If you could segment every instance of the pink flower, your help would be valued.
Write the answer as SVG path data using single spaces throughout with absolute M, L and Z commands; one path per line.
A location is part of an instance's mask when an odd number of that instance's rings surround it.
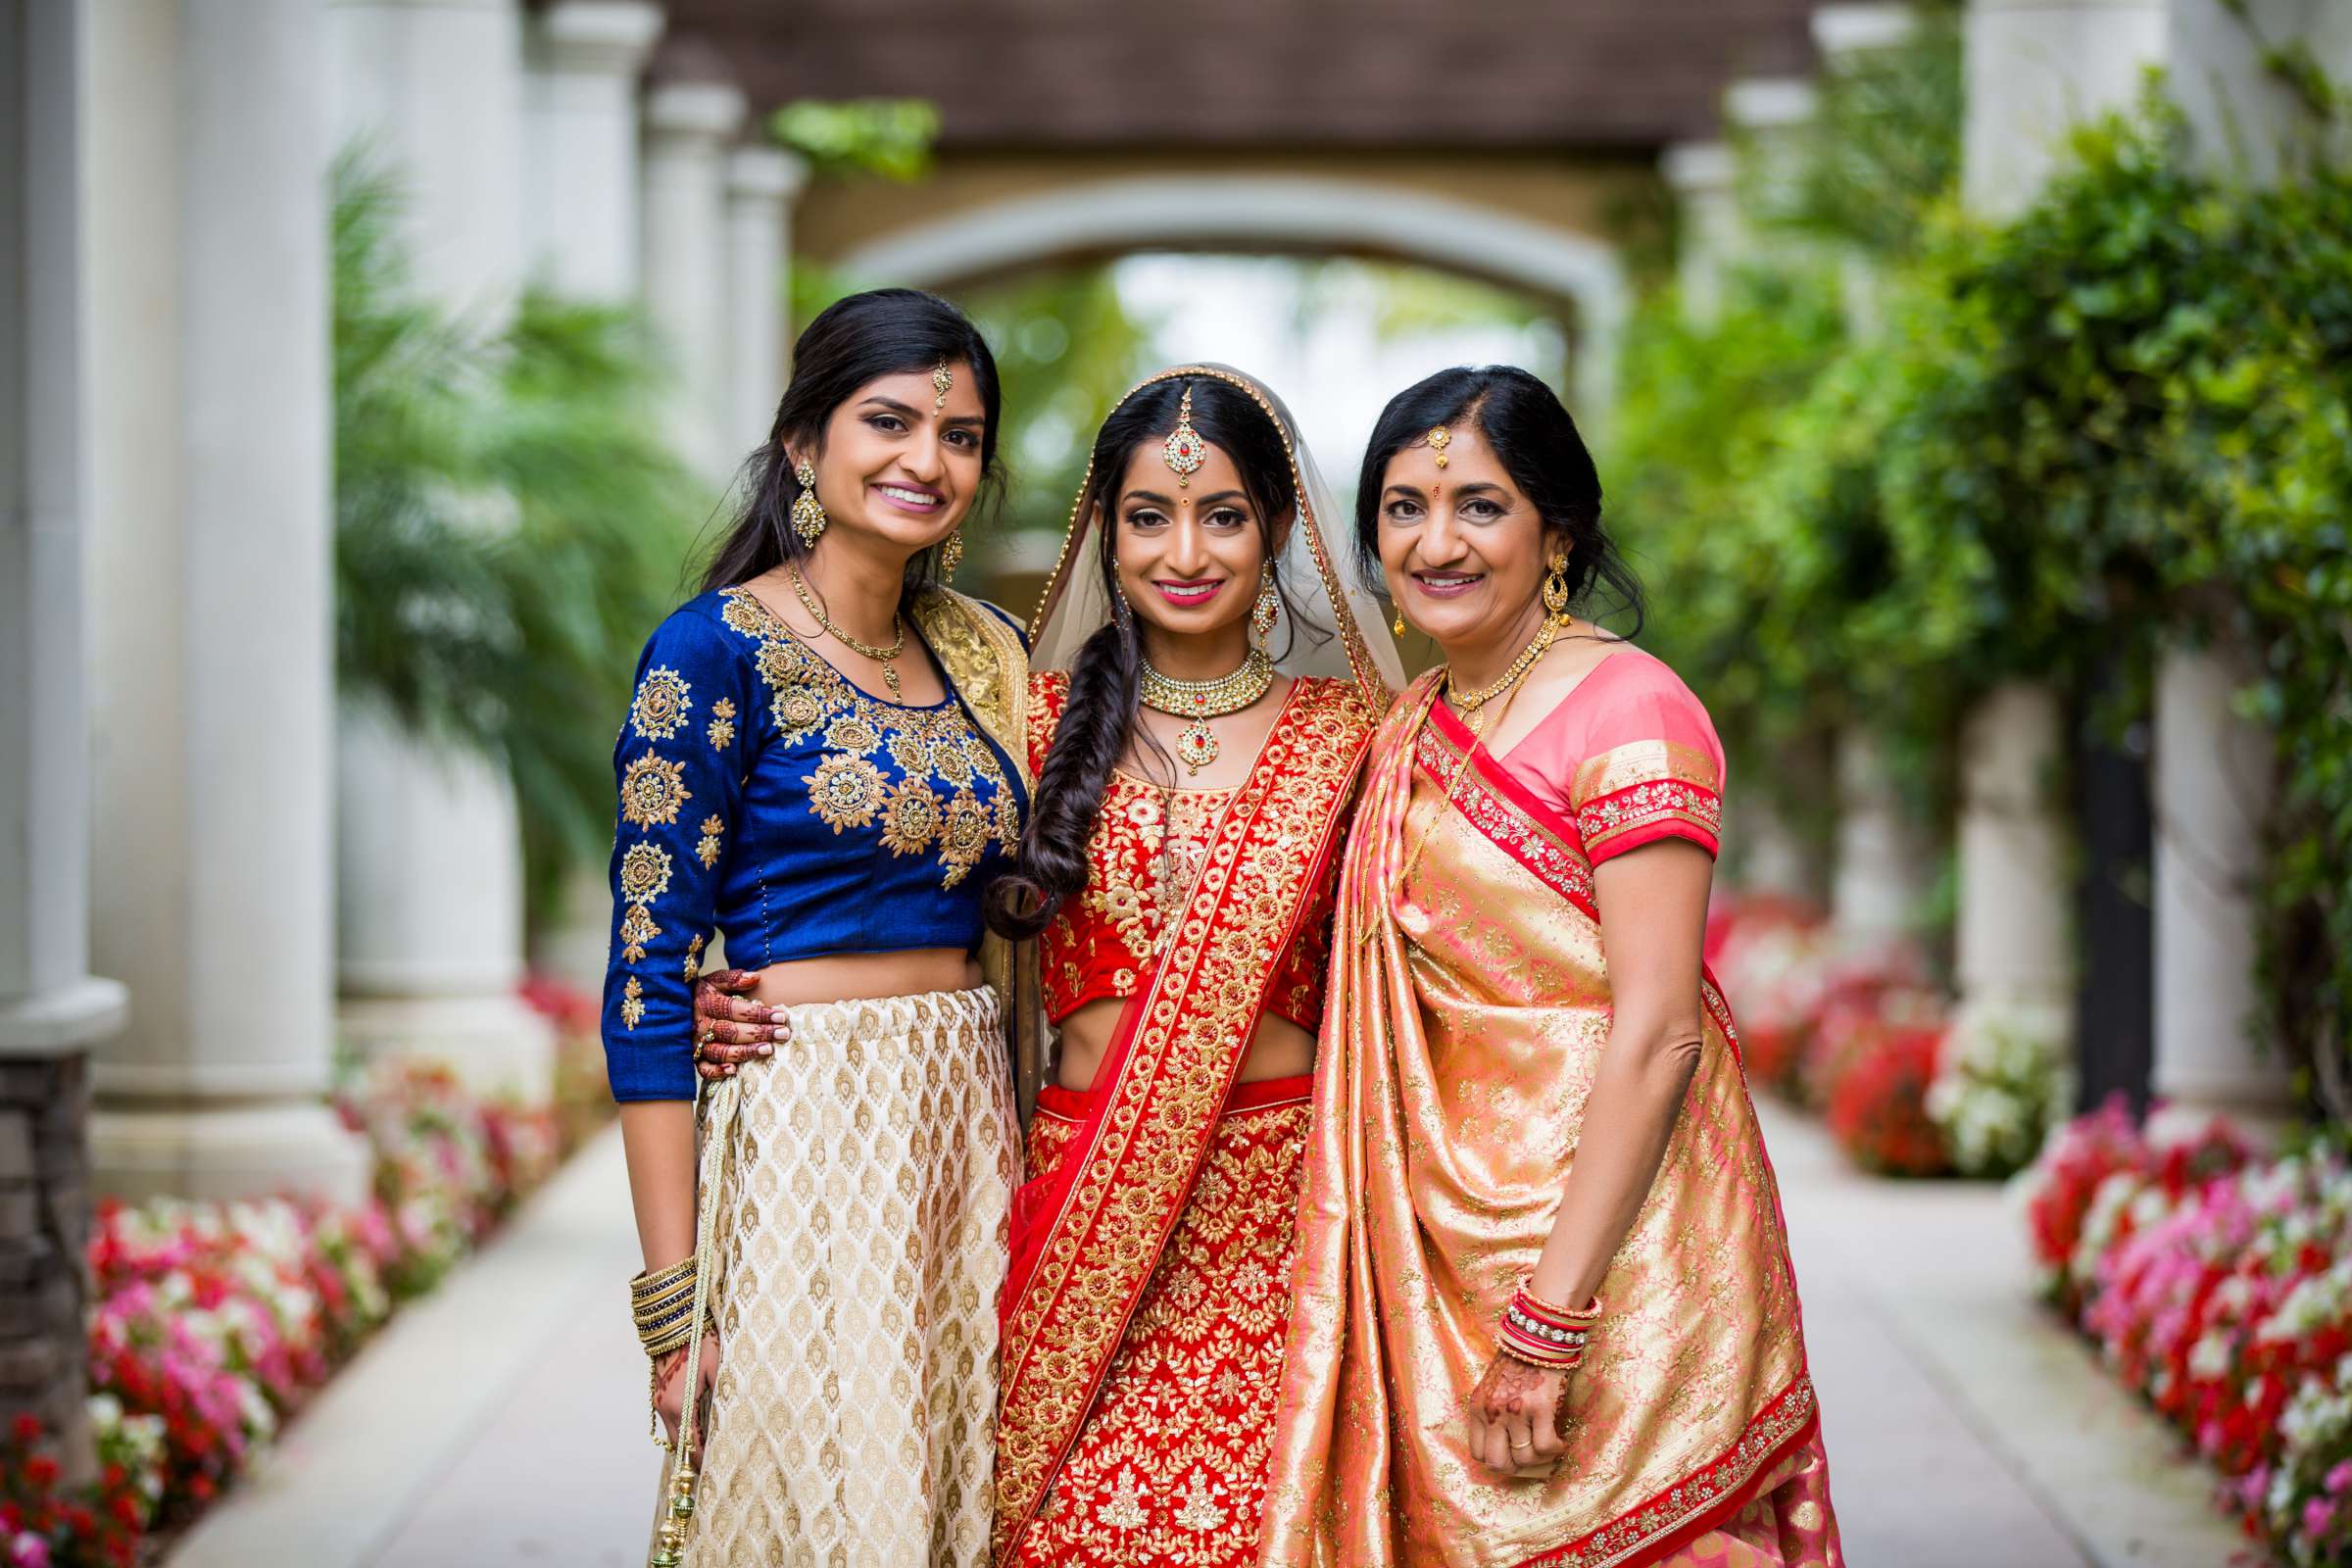
M 2339 1495 L 2352 1486 L 2352 1459 L 2347 1459 L 2338 1463 L 2327 1473 L 2324 1483 L 2326 1492 L 2331 1496 Z
M 2336 1503 L 2326 1498 L 2314 1497 L 2306 1502 L 2302 1515 L 2302 1527 L 2306 1536 L 2315 1539 L 2321 1537 L 2332 1521 L 2336 1510 Z
M 28 1533 L 19 1533 L 11 1547 L 10 1568 L 49 1568 L 50 1560 L 49 1546 L 45 1541 Z

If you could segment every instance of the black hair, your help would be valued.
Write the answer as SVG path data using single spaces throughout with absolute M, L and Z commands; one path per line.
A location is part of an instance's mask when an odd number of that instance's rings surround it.
M 1388 465 L 1396 453 L 1436 428 L 1470 416 L 1516 485 L 1538 512 L 1546 534 L 1565 548 L 1570 608 L 1584 609 L 1598 588 L 1613 602 L 1603 613 L 1631 613 L 1632 623 L 1621 635 L 1637 636 L 1644 619 L 1644 598 L 1638 576 L 1618 553 L 1602 523 L 1602 493 L 1595 466 L 1569 413 L 1549 386 L 1526 369 L 1510 366 L 1456 367 L 1434 373 L 1397 394 L 1386 405 L 1372 432 L 1359 475 L 1355 506 L 1355 541 L 1360 564 L 1375 585 L 1382 580 L 1378 539 L 1381 501 Z
M 1175 429 L 1188 387 L 1192 394 L 1192 422 L 1202 438 L 1232 460 L 1253 504 L 1267 564 L 1276 564 L 1285 523 L 1296 520 L 1298 499 L 1288 448 L 1274 419 L 1246 391 L 1205 374 L 1152 383 L 1129 397 L 1106 417 L 1093 446 L 1091 475 L 1073 515 L 1083 519 L 1100 507 L 1098 564 L 1112 617 L 1087 639 L 1073 659 L 1066 703 L 1052 746 L 1041 767 L 1030 817 L 1009 868 L 983 895 L 986 923 L 1000 935 L 1026 939 L 1043 930 L 1065 901 L 1083 891 L 1088 875 L 1087 852 L 1113 767 L 1137 732 L 1142 647 L 1140 633 L 1117 589 L 1117 504 L 1135 456 Z M 1290 634 L 1319 639 L 1330 632 L 1305 620 L 1276 571 L 1275 581 Z
M 1002 477 L 995 461 L 1002 394 L 996 362 L 983 336 L 958 308 L 936 295 L 901 287 L 856 293 L 832 303 L 811 319 L 795 344 L 791 380 L 780 399 L 768 438 L 745 463 L 745 501 L 703 574 L 704 592 L 747 581 L 786 561 L 804 559 L 810 550 L 790 527 L 790 511 L 801 490 L 787 447 L 798 442 L 808 456 L 819 449 L 832 413 L 866 385 L 886 375 L 928 370 L 942 363 L 969 365 L 983 408 L 981 442 L 982 494 L 973 501 L 975 514 L 1001 490 Z M 908 561 L 909 589 L 936 576 L 936 546 Z

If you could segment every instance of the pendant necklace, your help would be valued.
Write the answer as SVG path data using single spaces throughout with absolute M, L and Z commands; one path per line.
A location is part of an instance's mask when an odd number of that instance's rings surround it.
M 1236 670 L 1214 679 L 1195 681 L 1172 678 L 1156 670 L 1147 659 L 1142 659 L 1138 697 L 1144 706 L 1164 713 L 1189 720 L 1179 732 L 1175 751 L 1191 776 L 1216 760 L 1220 751 L 1219 742 L 1207 720 L 1242 710 L 1257 701 L 1270 687 L 1274 672 L 1272 661 L 1262 650 L 1252 649 Z
M 893 612 L 895 641 L 886 647 L 864 643 L 850 635 L 832 622 L 807 584 L 796 564 L 788 561 L 786 566 L 795 592 L 804 608 L 816 622 L 821 630 L 857 653 L 880 664 L 884 680 L 894 701 L 901 699 L 901 682 L 894 662 L 905 653 L 906 628 Z

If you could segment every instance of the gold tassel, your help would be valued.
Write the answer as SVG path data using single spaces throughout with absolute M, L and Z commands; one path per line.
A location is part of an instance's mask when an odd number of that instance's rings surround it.
M 715 1226 L 718 1198 L 732 1147 L 732 1128 L 740 1096 L 740 1079 L 731 1078 L 707 1086 L 705 1140 L 701 1163 L 696 1245 L 697 1275 L 690 1320 L 679 1433 L 667 1485 L 669 1499 L 647 1568 L 680 1568 L 695 1504 L 698 1476 L 693 1464 L 700 1409 L 700 1347 L 705 1337 L 710 1285 L 717 1269 Z

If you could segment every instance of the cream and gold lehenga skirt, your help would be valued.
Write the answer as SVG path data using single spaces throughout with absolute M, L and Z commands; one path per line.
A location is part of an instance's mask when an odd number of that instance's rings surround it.
M 690 1568 L 815 1564 L 830 1568 L 976 1568 L 986 1560 L 990 1534 L 999 1295 L 1005 1271 L 1009 1200 L 1018 1175 L 1017 1128 L 996 993 L 983 989 L 789 1007 L 790 1038 L 774 1056 L 742 1069 L 729 1154 L 717 1187 L 711 1254 L 719 1264 L 712 1310 L 722 1353 L 684 1562 Z

